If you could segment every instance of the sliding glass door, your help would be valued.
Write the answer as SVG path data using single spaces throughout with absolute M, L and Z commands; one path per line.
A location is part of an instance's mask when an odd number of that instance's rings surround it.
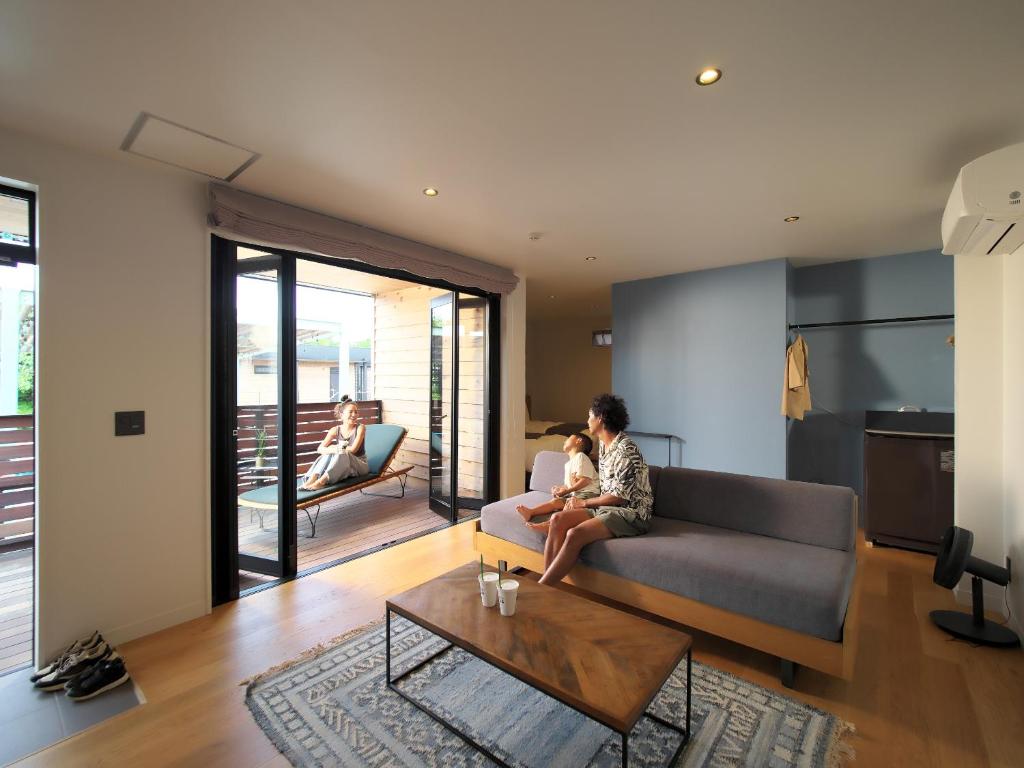
M 429 503 L 432 510 L 454 522 L 458 520 L 459 512 L 480 509 L 487 495 L 488 467 L 488 438 L 490 429 L 489 386 L 489 312 L 487 298 L 452 291 L 431 301 L 429 445 Z
M 454 366 L 454 339 L 453 334 L 454 294 L 449 293 L 432 299 L 430 311 L 430 343 L 429 471 L 429 508 L 451 521 L 457 519 L 457 508 L 453 501 L 453 464 L 456 448 L 453 444 L 452 426 L 457 418 L 453 410 L 455 400 L 453 396 Z
M 323 552 L 361 553 L 338 538 L 375 539 L 374 547 L 390 546 L 420 527 L 427 507 L 450 523 L 497 496 L 497 318 L 498 296 L 476 293 L 395 270 L 381 270 L 359 263 L 242 245 L 213 237 L 213 372 L 212 391 L 213 579 L 215 604 L 236 598 L 240 591 L 297 575 L 298 570 L 330 565 Z M 330 526 L 313 528 L 321 507 L 304 496 L 302 511 L 297 508 L 297 478 L 316 457 L 317 444 L 337 421 L 333 408 L 344 393 L 359 401 L 357 416 L 368 428 L 378 423 L 404 427 L 404 441 L 391 450 L 389 464 L 371 471 L 397 473 L 378 489 L 361 488 L 349 497 L 326 499 Z
M 289 389 L 294 393 L 294 370 L 285 362 L 293 358 L 285 349 L 284 318 L 287 304 L 294 306 L 294 291 L 285 285 L 281 257 L 238 248 L 235 282 L 235 421 L 234 429 L 236 494 L 246 502 L 238 507 L 238 568 L 244 573 L 280 577 L 294 574 L 295 543 L 291 535 L 295 517 L 281 512 L 294 506 L 295 483 L 278 482 L 292 473 L 283 471 L 289 464 L 282 454 L 295 442 L 280 437 L 294 434 L 294 428 L 287 425 L 290 409 L 281 405 L 287 402 Z
M 212 449 L 214 584 L 214 604 L 238 597 L 238 591 L 265 581 L 291 577 L 296 574 L 296 549 L 295 484 L 278 480 L 291 476 L 295 458 L 294 440 L 280 438 L 294 433 L 294 409 L 286 406 L 295 396 L 294 349 L 294 264 L 278 255 L 245 248 L 214 237 L 213 356 L 214 373 Z

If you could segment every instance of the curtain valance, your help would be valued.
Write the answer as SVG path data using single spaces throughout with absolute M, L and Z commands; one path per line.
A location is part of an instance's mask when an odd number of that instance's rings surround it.
M 424 278 L 444 280 L 455 285 L 501 294 L 511 293 L 519 281 L 511 270 L 417 242 L 218 184 L 210 184 L 210 224 L 225 234 L 278 247 L 361 261 L 381 268 L 400 269 Z

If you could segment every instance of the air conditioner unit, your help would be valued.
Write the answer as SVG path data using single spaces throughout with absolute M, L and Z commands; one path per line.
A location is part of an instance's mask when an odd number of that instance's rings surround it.
M 958 174 L 943 215 L 941 228 L 944 255 L 976 255 L 983 254 L 1004 255 L 1017 252 L 1024 256 L 1024 150 L 1024 143 L 1010 146 L 985 155 L 965 165 Z

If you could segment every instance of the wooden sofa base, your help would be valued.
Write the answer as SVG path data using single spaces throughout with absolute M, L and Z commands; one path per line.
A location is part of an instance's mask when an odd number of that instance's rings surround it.
M 767 623 L 578 564 L 565 580 L 572 585 L 694 628 L 776 656 L 786 662 L 792 662 L 847 680 L 852 679 L 859 623 L 860 581 L 862 569 L 858 563 L 841 642 L 833 642 Z M 525 547 L 482 532 L 477 520 L 474 536 L 474 548 L 492 564 L 502 560 L 513 566 L 522 566 L 539 573 L 543 571 L 543 555 Z

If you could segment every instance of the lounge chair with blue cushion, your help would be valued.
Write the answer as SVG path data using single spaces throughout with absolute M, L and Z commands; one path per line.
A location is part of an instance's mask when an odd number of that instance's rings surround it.
M 297 478 L 297 510 L 305 511 L 311 525 L 310 539 L 314 537 L 321 506 L 324 502 L 357 491 L 370 495 L 382 495 L 366 493 L 364 489 L 397 477 L 401 485 L 401 493 L 394 498 L 404 498 L 407 477 L 413 466 L 407 466 L 397 469 L 390 469 L 391 465 L 407 434 L 406 429 L 398 425 L 384 424 L 371 424 L 366 426 L 365 443 L 366 457 L 369 468 L 369 474 L 349 478 L 317 490 L 305 490 L 301 488 L 303 477 Z M 266 510 L 276 510 L 278 506 L 278 485 L 274 484 L 247 491 L 238 497 L 239 506 L 253 509 L 260 516 L 262 528 L 262 512 Z

